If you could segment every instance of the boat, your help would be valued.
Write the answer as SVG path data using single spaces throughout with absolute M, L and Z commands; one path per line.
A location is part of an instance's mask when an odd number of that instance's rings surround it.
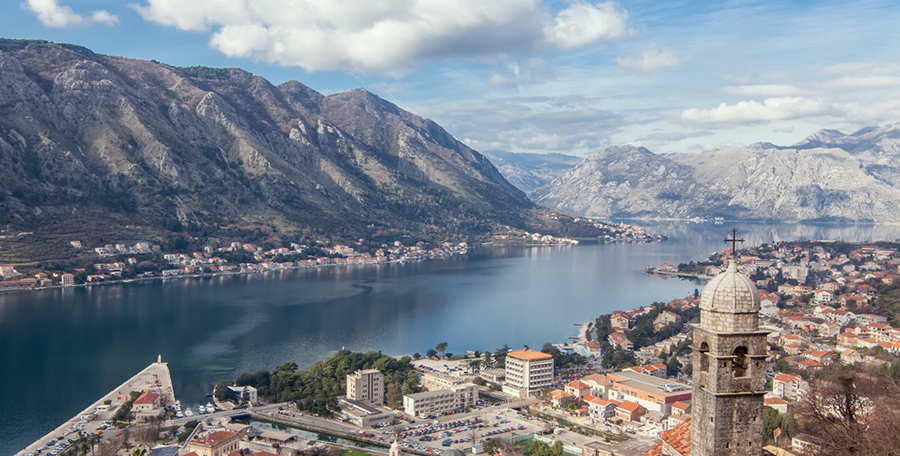
M 216 407 L 212 403 L 208 403 L 207 402 L 206 407 L 208 413 L 212 413 L 216 411 Z
M 183 418 L 185 416 L 183 412 L 179 410 L 179 411 L 176 412 L 175 417 L 178 418 Z
M 186 417 L 190 417 L 194 415 L 193 411 L 189 408 L 187 408 L 184 413 L 184 414 Z
M 204 414 L 206 413 L 206 409 L 204 405 L 200 405 L 198 408 L 198 410 L 200 414 Z

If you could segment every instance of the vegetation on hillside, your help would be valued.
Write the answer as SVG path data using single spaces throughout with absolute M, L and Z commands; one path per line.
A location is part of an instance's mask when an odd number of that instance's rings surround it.
M 337 397 L 346 394 L 346 375 L 362 369 L 377 369 L 383 373 L 385 378 L 385 398 L 387 405 L 396 408 L 400 406 L 403 395 L 419 392 L 418 375 L 407 356 L 397 359 L 375 352 L 360 353 L 342 349 L 329 359 L 318 361 L 305 371 L 299 369 L 295 362 L 287 362 L 275 368 L 272 372 L 261 370 L 255 373 L 243 373 L 234 381 L 237 386 L 252 386 L 256 388 L 259 396 L 273 402 L 293 401 L 299 409 L 322 415 L 329 415 L 337 409 Z
M 896 454 L 900 444 L 900 396 L 900 360 L 895 358 L 893 362 L 875 366 L 847 366 L 836 363 L 828 366 L 810 383 L 810 393 L 800 409 L 798 416 L 798 424 L 801 432 L 812 436 L 820 446 L 816 454 L 825 456 L 838 455 L 881 455 Z

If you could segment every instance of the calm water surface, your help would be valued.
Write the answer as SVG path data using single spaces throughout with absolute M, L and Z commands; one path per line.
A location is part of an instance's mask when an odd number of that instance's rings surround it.
M 0 454 L 11 454 L 52 429 L 162 355 L 169 364 L 178 397 L 187 403 L 206 403 L 205 394 L 218 379 L 233 379 L 242 372 L 270 369 L 288 360 L 304 367 L 344 347 L 357 351 L 380 350 L 387 354 L 423 353 L 440 342 L 448 342 L 450 352 L 495 349 L 503 345 L 538 347 L 547 341 L 560 342 L 577 333 L 575 325 L 607 312 L 685 296 L 701 285 L 685 281 L 649 276 L 641 271 L 648 266 L 701 259 L 724 247 L 722 240 L 730 231 L 731 225 L 657 223 L 644 225 L 671 238 L 667 242 L 644 244 L 583 245 L 575 247 L 513 248 L 482 248 L 449 260 L 351 269 L 331 268 L 260 275 L 171 280 L 96 287 L 0 295 Z M 741 225 L 749 245 L 781 240 L 810 239 L 880 240 L 900 238 L 899 226 Z

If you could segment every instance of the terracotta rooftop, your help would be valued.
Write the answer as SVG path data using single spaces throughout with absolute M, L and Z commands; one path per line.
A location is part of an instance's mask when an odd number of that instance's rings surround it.
M 513 357 L 518 359 L 527 360 L 539 360 L 550 359 L 553 357 L 549 354 L 533 350 L 528 349 L 524 350 L 515 351 L 507 353 L 507 356 Z
M 688 418 L 674 428 L 659 435 L 662 442 L 652 448 L 651 450 L 644 454 L 644 456 L 659 456 L 663 455 L 663 445 L 666 444 L 671 447 L 679 454 L 683 456 L 690 456 L 691 448 L 691 418 Z
M 235 433 L 226 431 L 219 431 L 197 439 L 195 439 L 192 443 L 200 444 L 203 445 L 214 446 L 236 435 Z
M 690 406 L 691 405 L 681 401 L 677 401 L 671 405 L 673 406 L 671 407 L 676 408 L 682 410 L 687 410 Z
M 789 382 L 796 379 L 798 379 L 801 377 L 788 374 L 781 373 L 777 373 L 775 376 L 774 380 L 776 381 L 785 382 Z
M 662 440 L 676 451 L 683 456 L 689 455 L 691 451 L 691 419 L 688 419 L 683 422 L 671 430 L 660 435 Z
M 605 375 L 601 374 L 591 374 L 581 378 L 582 382 L 588 381 L 592 381 L 600 385 L 605 386 L 611 384 L 611 380 Z
M 632 412 L 639 409 L 641 405 L 634 402 L 628 401 L 623 401 L 619 406 L 619 408 L 628 412 Z
M 152 404 L 159 396 L 159 394 L 148 391 L 144 391 L 132 404 Z

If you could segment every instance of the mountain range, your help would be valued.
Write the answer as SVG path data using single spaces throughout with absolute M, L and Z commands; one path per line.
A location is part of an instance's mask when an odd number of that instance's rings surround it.
M 497 168 L 506 180 L 527 194 L 547 184 L 582 161 L 582 157 L 557 153 L 540 154 L 530 153 L 516 153 L 494 150 L 482 152 Z
M 717 218 L 752 220 L 862 222 L 900 222 L 900 123 L 879 127 L 869 127 L 848 135 L 834 130 L 822 130 L 791 146 L 784 147 L 766 143 L 756 143 L 746 147 L 697 153 L 655 154 L 645 148 L 627 145 L 609 147 L 591 155 L 572 169 L 529 194 L 537 203 L 578 215 L 601 218 L 706 219 Z
M 216 235 L 223 227 L 264 226 L 278 238 L 312 233 L 354 239 L 366 235 L 393 239 L 401 235 L 438 240 L 484 235 L 500 225 L 536 231 L 599 234 L 595 225 L 542 208 L 529 201 L 523 192 L 507 182 L 487 158 L 461 143 L 434 122 L 415 115 L 362 89 L 325 96 L 294 80 L 275 85 L 254 74 L 233 68 L 175 67 L 161 63 L 98 54 L 79 46 L 41 41 L 0 39 L 0 225 L 63 239 L 81 238 L 88 243 L 121 239 L 123 227 L 138 226 L 161 237 L 173 235 L 194 239 Z

